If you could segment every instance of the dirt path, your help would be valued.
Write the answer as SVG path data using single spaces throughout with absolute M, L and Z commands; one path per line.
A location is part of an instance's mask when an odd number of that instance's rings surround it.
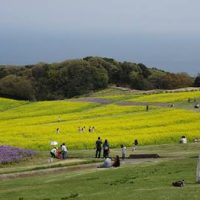
M 140 90 L 132 89 L 124 87 L 119 87 L 113 86 L 110 88 L 119 89 L 117 90 L 127 91 L 140 94 L 158 94 L 162 92 L 166 92 L 170 93 L 175 92 L 185 92 L 196 91 L 200 91 L 200 88 L 198 87 L 193 87 L 181 88 L 168 90 L 166 89 L 160 89 L 146 90 L 148 91 L 144 90 Z
M 108 99 L 98 98 L 79 98 L 77 99 L 72 99 L 71 101 L 88 102 L 96 103 L 103 104 L 109 104 L 113 103 L 113 101 Z
M 34 176 L 41 175 L 49 175 L 49 174 L 65 172 L 67 173 L 71 172 L 82 171 L 90 169 L 95 169 L 98 164 L 97 163 L 93 163 L 91 164 L 83 164 L 72 166 L 62 167 L 50 168 L 38 170 L 34 170 L 22 172 L 11 173 L 7 174 L 1 174 L 0 176 L 0 180 L 12 179 L 19 178 Z
M 73 99 L 73 101 L 85 102 L 89 102 L 103 104 L 112 104 L 112 103 L 117 105 L 126 106 L 132 106 L 130 105 L 137 106 L 146 106 L 146 105 L 162 107 L 169 107 L 173 104 L 168 103 L 156 102 L 131 102 L 127 101 L 113 102 L 113 100 L 100 98 L 81 98 L 79 99 Z
M 151 106 L 166 107 L 171 107 L 172 104 L 168 103 L 154 102 L 130 102 L 126 101 L 128 102 L 119 102 L 115 104 L 125 106 L 132 106 L 130 105 L 137 106 L 147 106 L 147 105 Z
M 90 164 L 83 164 L 72 166 L 62 167 L 50 168 L 38 170 L 34 170 L 30 171 L 20 172 L 5 174 L 1 174 L 0 177 L 0 181 L 11 179 L 21 178 L 35 176 L 42 176 L 51 174 L 66 173 L 77 172 L 92 171 L 90 172 L 105 169 L 107 168 L 98 168 L 96 167 L 100 164 L 98 163 L 92 163 Z M 160 159 L 153 159 L 149 158 L 151 159 L 126 159 L 126 160 L 121 162 L 121 165 L 122 167 L 128 165 L 133 164 L 152 163 L 160 162 L 162 160 Z

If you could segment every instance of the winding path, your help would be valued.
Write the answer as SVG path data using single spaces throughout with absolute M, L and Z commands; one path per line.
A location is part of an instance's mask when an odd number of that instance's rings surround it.
M 82 173 L 87 172 L 95 172 L 97 171 L 107 169 L 105 168 L 98 168 L 96 167 L 100 164 L 98 163 L 92 163 L 88 164 L 81 164 L 70 166 L 60 167 L 52 168 L 48 168 L 44 169 L 27 171 L 21 172 L 16 172 L 4 174 L 0 174 L 0 181 L 11 179 L 22 178 L 34 176 L 40 176 L 52 174 L 56 173 L 56 174 L 60 173 L 64 173 L 69 174 L 72 172 Z M 121 165 L 122 167 L 127 165 L 134 164 L 151 163 L 149 162 L 156 163 L 164 160 L 162 159 L 149 158 L 147 159 L 126 159 L 126 160 L 121 162 Z
M 93 98 L 89 97 L 91 98 L 84 98 L 74 99 L 70 101 L 86 102 L 89 102 L 103 104 L 114 104 L 124 106 L 146 106 L 146 105 L 162 107 L 170 107 L 173 105 L 169 103 L 155 102 L 136 102 L 124 101 L 120 101 L 116 102 L 110 99 L 97 98 Z

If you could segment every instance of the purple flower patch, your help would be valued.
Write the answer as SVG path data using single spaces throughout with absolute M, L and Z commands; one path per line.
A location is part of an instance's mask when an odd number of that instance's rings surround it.
M 3 146 L 5 145 L 1 146 L 0 147 L 0 164 L 6 164 L 10 163 L 17 162 L 24 160 L 26 160 L 30 158 L 34 155 L 35 155 L 35 152 L 31 150 L 24 149 L 8 146 Z

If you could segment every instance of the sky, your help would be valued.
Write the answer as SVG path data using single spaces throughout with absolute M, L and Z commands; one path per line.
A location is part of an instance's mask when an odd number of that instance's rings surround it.
M 200 0 L 0 0 L 0 64 L 13 64 L 17 65 L 34 64 L 41 62 L 45 62 L 50 63 L 63 61 L 69 59 L 81 58 L 87 56 L 96 56 L 111 57 L 119 61 L 127 61 L 139 63 L 143 63 L 147 66 L 151 67 L 155 67 L 173 72 L 186 72 L 194 75 L 200 72 L 200 11 Z

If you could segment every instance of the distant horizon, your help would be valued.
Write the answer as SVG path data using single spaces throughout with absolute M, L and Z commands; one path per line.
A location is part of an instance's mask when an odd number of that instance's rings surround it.
M 163 68 L 159 66 L 151 66 L 143 62 L 138 62 L 130 60 L 125 60 L 117 59 L 112 57 L 104 56 L 88 55 L 89 56 L 77 57 L 71 58 L 67 58 L 62 60 L 50 61 L 42 61 L 42 60 L 37 62 L 29 63 L 23 63 L 13 64 L 15 63 L 7 64 L 1 64 L 0 62 L 0 67 L 3 66 L 8 66 L 8 67 L 10 66 L 23 67 L 27 65 L 36 65 L 40 63 L 48 64 L 59 63 L 60 63 L 71 60 L 75 60 L 78 59 L 76 60 L 82 59 L 86 57 L 93 57 L 106 58 L 110 58 L 116 60 L 114 61 L 123 62 L 127 62 L 139 64 L 140 63 L 144 64 L 146 67 L 151 68 L 155 68 L 159 70 L 162 70 L 166 72 L 175 73 L 186 73 L 192 76 L 196 76 L 199 72 L 198 71 L 195 75 L 195 73 L 191 73 L 184 71 L 176 71 L 170 70 L 166 67 L 167 68 Z
M 127 61 L 139 63 L 143 63 L 149 67 L 155 67 L 159 69 L 177 73 L 178 72 L 185 72 L 194 75 L 200 72 L 200 58 L 199 54 L 200 50 L 200 11 L 199 13 L 200 2 L 197 0 L 190 2 L 187 0 L 162 1 L 158 0 L 147 1 L 149 0 L 90 0 L 81 1 L 77 0 L 71 0 L 67 1 L 63 0 L 56 1 L 52 0 L 17 0 L 1 0 L 0 13 L 0 23 L 1 29 L 0 46 L 0 64 L 5 65 L 22 65 L 35 64 L 39 62 L 47 62 L 45 63 L 60 62 L 70 59 L 81 58 L 88 56 L 109 57 L 121 61 Z
M 22 67 L 28 65 L 35 65 L 41 63 L 50 64 L 57 63 L 61 63 L 65 61 L 80 59 L 82 59 L 86 57 L 93 57 L 106 58 L 110 58 L 115 60 L 119 62 L 126 62 L 137 63 L 135 64 L 141 63 L 148 67 L 149 68 L 157 68 L 157 69 L 172 73 L 186 73 L 192 76 L 195 76 L 199 74 L 200 72 L 200 70 L 195 72 L 181 71 L 173 70 L 173 67 L 174 66 L 171 66 L 172 68 L 168 68 L 167 66 L 162 67 L 164 66 L 153 65 L 155 66 L 151 65 L 150 65 L 147 63 L 141 61 L 131 60 L 125 59 L 127 60 L 121 59 L 117 59 L 117 58 L 104 55 L 85 55 L 81 57 L 76 57 L 66 58 L 54 60 L 47 60 L 49 61 L 42 60 L 24 63 L 21 62 L 16 64 L 14 63 L 8 63 L 10 64 L 4 63 L 0 63 L 0 66 L 11 66 Z M 174 68 L 174 69 L 178 69 L 176 68 Z

